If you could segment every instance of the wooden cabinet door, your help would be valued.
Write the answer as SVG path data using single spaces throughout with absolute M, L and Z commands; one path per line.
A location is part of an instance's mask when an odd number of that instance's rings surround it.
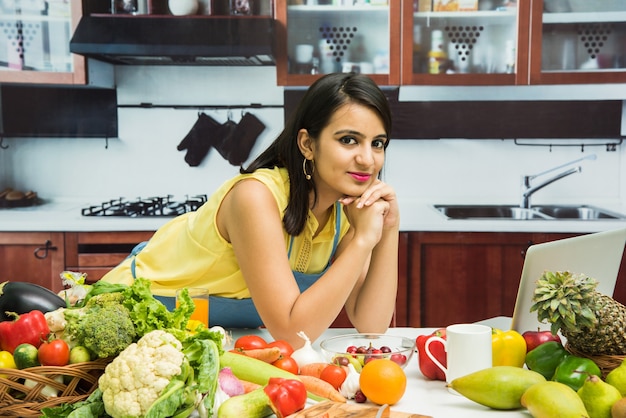
M 69 53 L 69 40 L 82 15 L 82 1 L 74 0 L 70 2 L 45 2 L 47 6 L 44 11 L 15 9 L 11 5 L 7 5 L 8 10 L 0 15 L 0 43 L 0 59 L 4 68 L 0 73 L 0 82 L 62 84 L 86 84 L 86 58 Z M 44 2 L 22 2 L 22 7 L 37 7 Z M 15 7 L 20 6 L 17 1 Z
M 298 0 L 276 0 L 275 5 L 276 29 L 276 48 L 277 84 L 284 86 L 308 86 L 324 74 L 335 72 L 346 72 L 353 71 L 367 74 L 380 85 L 398 85 L 400 81 L 400 54 L 401 0 L 389 0 L 385 3 L 376 4 L 367 2 L 359 3 L 338 1 L 334 2 L 306 2 Z M 298 62 L 297 56 L 303 56 L 297 52 L 297 45 L 312 45 L 313 54 L 307 53 L 307 62 Z M 314 65 L 317 70 L 312 73 Z
M 404 1 L 402 7 L 402 61 L 401 80 L 404 85 L 528 85 L 528 68 L 530 17 L 531 1 L 519 1 L 515 8 L 502 7 L 499 3 L 493 2 L 493 8 L 489 10 L 465 11 L 436 11 L 415 9 L 416 5 L 421 6 L 423 2 Z M 433 35 L 435 31 L 440 31 L 442 35 L 441 52 L 446 55 L 439 59 L 442 65 L 431 66 L 429 53 L 437 43 Z
M 531 15 L 530 46 L 530 84 L 573 84 L 622 83 L 626 82 L 626 52 L 624 48 L 626 40 L 626 2 L 610 2 L 606 1 L 588 2 L 581 0 L 572 0 L 569 4 L 537 0 L 533 0 Z
M 99 280 L 110 270 L 126 258 L 134 247 L 141 242 L 149 240 L 154 233 L 153 231 L 130 231 L 126 232 L 66 232 L 66 252 L 65 259 L 67 270 L 75 271 L 87 274 L 87 282 L 92 283 Z
M 60 275 L 64 269 L 64 234 L 60 232 L 0 232 L 0 282 L 9 281 L 21 281 L 34 283 L 40 285 L 56 292 L 60 291 L 63 287 Z
M 532 235 L 523 233 L 416 232 L 411 234 L 409 248 L 409 283 L 408 310 L 409 326 L 420 327 L 446 326 L 455 323 L 477 321 L 491 317 L 512 314 L 525 253 Z

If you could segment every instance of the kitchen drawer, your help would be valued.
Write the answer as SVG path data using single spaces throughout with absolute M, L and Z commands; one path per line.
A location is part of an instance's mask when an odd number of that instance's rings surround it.
M 154 231 L 134 231 L 130 232 L 81 232 L 73 233 L 67 232 L 65 237 L 66 257 L 66 270 L 81 272 L 87 274 L 87 282 L 92 283 L 98 281 L 109 271 L 127 257 L 134 246 L 141 242 L 146 241 L 153 235 Z

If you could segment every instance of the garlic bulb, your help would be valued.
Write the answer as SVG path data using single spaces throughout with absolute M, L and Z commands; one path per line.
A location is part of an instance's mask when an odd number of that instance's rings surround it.
M 349 371 L 344 381 L 339 389 L 339 391 L 345 398 L 350 399 L 354 399 L 356 392 L 360 389 L 360 385 L 359 381 L 360 375 L 356 370 L 352 364 L 348 364 Z

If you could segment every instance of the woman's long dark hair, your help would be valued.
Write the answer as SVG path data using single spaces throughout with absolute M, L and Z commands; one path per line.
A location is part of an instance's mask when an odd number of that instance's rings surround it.
M 313 181 L 307 180 L 302 168 L 303 158 L 297 142 L 297 136 L 300 129 L 306 129 L 312 139 L 317 139 L 324 127 L 326 127 L 335 111 L 341 106 L 347 103 L 353 103 L 369 107 L 379 115 L 383 123 L 388 138 L 390 136 L 392 120 L 388 102 L 384 94 L 368 76 L 351 73 L 333 73 L 322 77 L 312 84 L 287 122 L 284 129 L 274 142 L 246 168 L 241 168 L 241 173 L 251 173 L 260 168 L 286 167 L 290 181 L 290 194 L 283 221 L 286 231 L 291 235 L 297 236 L 303 231 L 309 211 L 309 192 L 315 189 Z

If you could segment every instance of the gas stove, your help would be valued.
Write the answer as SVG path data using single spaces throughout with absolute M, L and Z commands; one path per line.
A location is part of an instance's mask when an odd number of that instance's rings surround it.
M 175 200 L 171 194 L 166 196 L 143 198 L 138 198 L 131 200 L 127 200 L 122 197 L 103 202 L 99 204 L 82 208 L 81 212 L 83 216 L 106 216 L 129 217 L 173 217 L 196 210 L 207 201 L 207 195 L 188 196 L 183 200 Z

